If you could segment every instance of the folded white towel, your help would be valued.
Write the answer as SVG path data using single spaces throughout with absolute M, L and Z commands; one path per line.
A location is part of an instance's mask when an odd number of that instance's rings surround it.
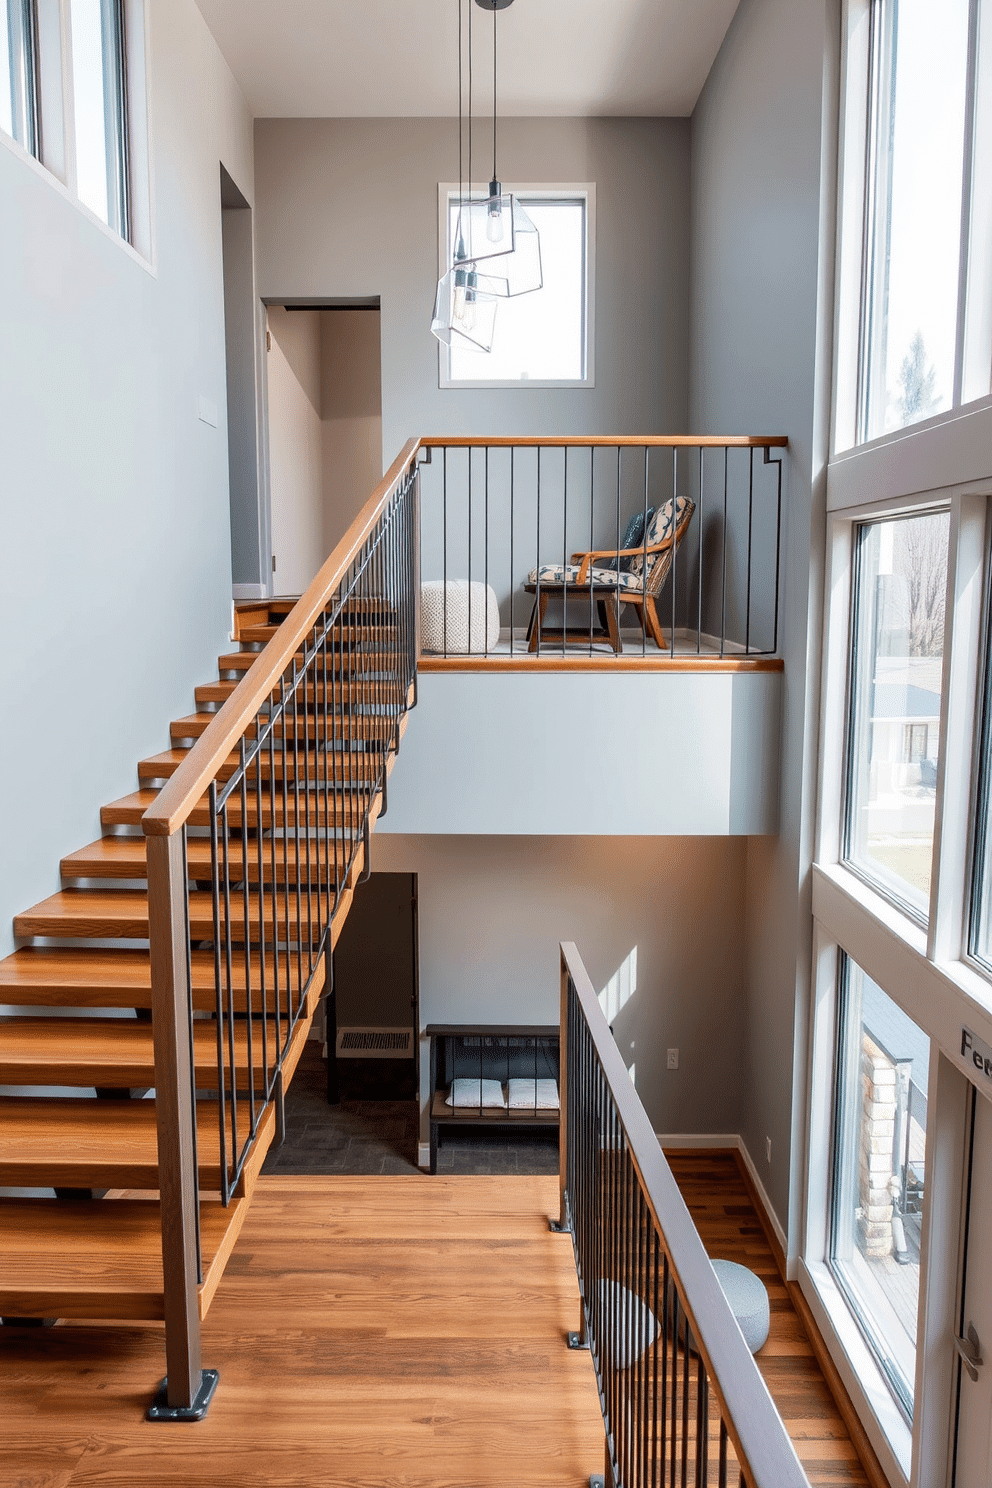
M 493 1079 L 456 1078 L 446 1099 L 445 1104 L 454 1107 L 497 1108 L 506 1109 L 506 1101 L 501 1083 Z
M 509 1081 L 509 1106 L 510 1110 L 519 1109 L 559 1110 L 559 1097 L 557 1083 L 553 1078 L 514 1078 Z

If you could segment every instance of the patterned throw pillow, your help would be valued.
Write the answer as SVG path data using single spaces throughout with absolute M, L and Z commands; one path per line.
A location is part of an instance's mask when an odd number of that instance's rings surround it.
M 619 550 L 628 550 L 641 544 L 646 523 L 650 523 L 654 514 L 654 507 L 649 507 L 646 512 L 642 511 L 634 512 L 619 542 Z M 628 558 L 618 559 L 612 558 L 602 562 L 597 566 L 616 571 L 619 562 L 620 572 L 629 572 L 632 560 Z
M 671 499 L 657 510 L 653 518 L 648 525 L 644 541 L 647 547 L 665 541 L 671 534 L 673 526 L 673 504 Z M 676 517 L 675 526 L 682 522 L 690 505 L 687 497 L 679 496 L 675 501 Z M 644 561 L 642 556 L 636 556 L 630 560 L 630 572 L 640 575 Z M 663 554 L 647 554 L 647 573 L 650 574 L 655 563 Z

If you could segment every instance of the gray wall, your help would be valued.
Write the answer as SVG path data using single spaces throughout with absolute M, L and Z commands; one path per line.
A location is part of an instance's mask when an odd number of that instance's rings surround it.
M 724 838 L 564 837 L 419 837 L 374 835 L 372 870 L 418 873 L 421 1022 L 558 1022 L 560 941 L 575 941 L 597 991 L 614 979 L 609 1010 L 618 1044 L 657 1132 L 735 1132 L 742 1091 L 740 1052 L 743 1033 L 744 840 Z M 667 1047 L 680 1048 L 679 1071 L 665 1069 Z
M 12 915 L 58 888 L 58 856 L 99 836 L 99 805 L 136 788 L 136 759 L 168 745 L 168 719 L 191 710 L 193 682 L 211 676 L 230 626 L 231 573 L 219 162 L 223 162 L 248 201 L 252 196 L 252 132 L 248 109 L 192 0 L 152 0 L 150 22 L 155 261 L 152 271 L 90 220 L 40 172 L 10 149 L 0 147 L 0 306 L 0 418 L 3 602 L 8 629 L 0 666 L 8 711 L 0 785 L 3 854 L 0 872 L 0 951 L 10 946 Z M 198 421 L 200 396 L 217 406 L 218 428 Z
M 738 430 L 788 434 L 783 619 L 784 674 L 780 836 L 750 840 L 747 851 L 748 1022 L 744 1052 L 746 1071 L 741 1131 L 784 1225 L 798 1184 L 790 1185 L 790 1153 L 803 1147 L 792 1139 L 801 1129 L 811 926 L 809 895 L 821 593 L 824 447 L 817 411 L 822 402 L 817 366 L 829 349 L 818 327 L 830 257 L 820 253 L 821 215 L 828 216 L 829 182 L 821 197 L 821 158 L 825 57 L 834 51 L 828 32 L 829 0 L 742 0 L 692 119 L 692 210 L 691 429 L 702 434 Z M 772 1164 L 765 1162 L 765 1137 L 772 1140 Z
M 592 389 L 439 390 L 437 344 L 428 329 L 438 274 L 438 182 L 458 179 L 457 126 L 455 120 L 408 119 L 257 120 L 255 127 L 258 284 L 263 298 L 381 296 L 382 431 L 385 469 L 409 436 L 427 433 L 542 433 L 683 432 L 687 417 L 689 126 L 687 120 L 506 119 L 500 129 L 500 170 L 506 183 L 595 182 L 597 190 L 596 295 L 596 386 Z

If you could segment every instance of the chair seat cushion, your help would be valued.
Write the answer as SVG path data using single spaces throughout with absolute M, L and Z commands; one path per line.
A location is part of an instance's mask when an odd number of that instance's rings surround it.
M 590 567 L 583 589 L 587 582 L 592 588 L 640 593 L 644 590 L 641 575 L 597 567 Z M 576 584 L 580 565 L 545 564 L 530 571 L 527 582 L 533 584 Z

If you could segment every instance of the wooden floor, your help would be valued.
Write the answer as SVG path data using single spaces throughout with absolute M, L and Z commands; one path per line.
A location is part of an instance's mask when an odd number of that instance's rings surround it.
M 196 1425 L 150 1425 L 141 1419 L 162 1370 L 162 1333 L 155 1326 L 59 1327 L 34 1331 L 0 1329 L 0 1483 L 6 1488 L 353 1488 L 495 1488 L 584 1484 L 603 1464 L 602 1424 L 590 1358 L 564 1347 L 564 1333 L 578 1324 L 578 1298 L 570 1240 L 548 1233 L 547 1216 L 557 1210 L 557 1180 L 552 1177 L 333 1177 L 264 1177 L 204 1327 L 204 1364 L 220 1370 L 221 1382 L 207 1418 Z
M 789 1432 L 801 1462 L 814 1488 L 836 1488 L 869 1483 L 836 1403 L 827 1385 L 802 1323 L 795 1310 L 734 1155 L 669 1152 L 665 1154 L 710 1258 L 740 1262 L 760 1276 L 769 1293 L 771 1320 L 770 1337 L 755 1359 Z
M 220 1370 L 221 1384 L 207 1419 L 194 1426 L 148 1425 L 142 1416 L 162 1367 L 162 1333 L 155 1324 L 0 1331 L 0 1483 L 9 1488 L 258 1488 L 519 1488 L 585 1484 L 602 1463 L 602 1427 L 589 1355 L 564 1349 L 563 1333 L 577 1324 L 578 1300 L 570 1241 L 548 1233 L 546 1216 L 558 1208 L 554 1177 L 333 1176 L 264 1178 L 204 1328 L 204 1363 Z M 812 1484 L 828 1488 L 868 1483 L 790 1299 L 733 1157 L 671 1154 L 672 1167 L 710 1255 L 743 1262 L 761 1276 L 770 1294 L 773 1330 L 757 1360 Z

